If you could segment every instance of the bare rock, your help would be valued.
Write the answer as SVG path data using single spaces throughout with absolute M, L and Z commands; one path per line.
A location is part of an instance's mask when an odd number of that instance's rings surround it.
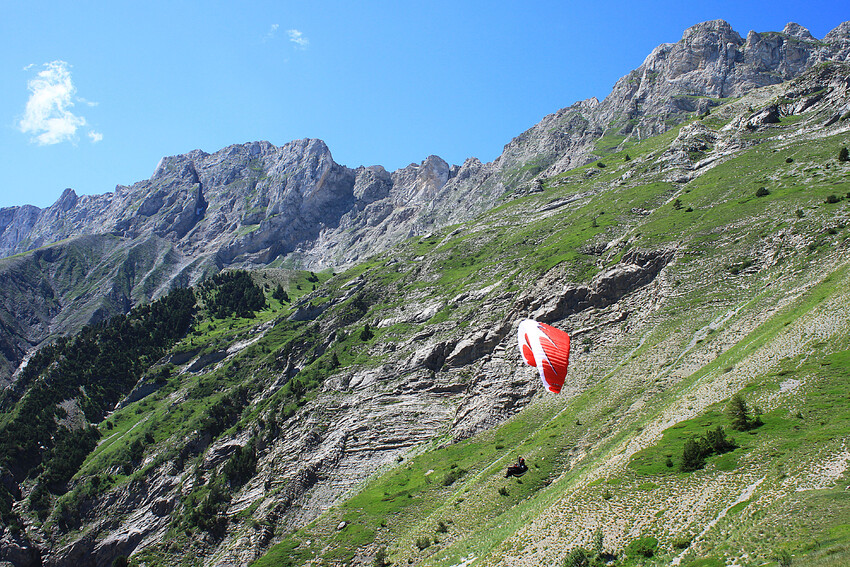
M 780 119 L 779 110 L 777 105 L 769 105 L 768 107 L 752 115 L 746 122 L 746 128 L 751 129 L 756 129 L 763 125 L 780 123 Z

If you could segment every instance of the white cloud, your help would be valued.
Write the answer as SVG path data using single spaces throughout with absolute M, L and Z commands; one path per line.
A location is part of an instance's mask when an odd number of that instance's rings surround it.
M 279 27 L 279 24 L 272 24 L 263 39 L 264 42 L 272 40 L 275 36 Z
M 287 33 L 291 42 L 295 43 L 300 49 L 305 49 L 309 46 L 309 42 L 308 38 L 304 37 L 303 33 L 296 29 L 289 29 Z
M 71 110 L 74 106 L 74 101 L 81 101 L 89 106 L 98 104 L 75 98 L 76 90 L 72 82 L 69 63 L 58 60 L 43 65 L 36 77 L 28 81 L 28 88 L 31 94 L 27 102 L 23 118 L 19 121 L 18 126 L 21 132 L 32 134 L 32 140 L 40 145 L 50 145 L 68 141 L 75 142 L 77 129 L 86 126 L 87 122 L 84 117 L 75 115 Z M 92 131 L 88 134 L 93 143 L 102 140 L 102 134 Z M 25 70 L 34 67 L 30 65 Z

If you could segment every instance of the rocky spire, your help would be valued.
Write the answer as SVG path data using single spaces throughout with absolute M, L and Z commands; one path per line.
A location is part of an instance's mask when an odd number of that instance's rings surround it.
M 808 29 L 798 24 L 793 22 L 788 22 L 783 30 L 784 34 L 803 40 L 808 41 L 816 41 Z

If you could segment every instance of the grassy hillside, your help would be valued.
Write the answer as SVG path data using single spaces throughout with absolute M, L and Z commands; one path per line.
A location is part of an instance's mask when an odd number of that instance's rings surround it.
M 850 166 L 836 158 L 850 140 L 846 127 L 832 134 L 821 130 L 817 116 L 802 116 L 740 138 L 759 143 L 735 152 L 689 183 L 675 183 L 658 163 L 683 128 L 607 156 L 603 160 L 546 181 L 543 191 L 515 198 L 474 224 L 446 237 L 423 239 L 409 255 L 428 253 L 439 277 L 426 289 L 453 292 L 498 281 L 500 291 L 517 290 L 556 267 L 567 281 L 585 281 L 635 248 L 676 247 L 676 256 L 651 296 L 634 307 L 653 311 L 636 324 L 587 334 L 575 344 L 571 374 L 578 390 L 574 396 L 539 395 L 531 405 L 503 425 L 458 443 L 440 437 L 285 539 L 254 565 L 365 563 L 380 550 L 392 564 L 452 565 L 559 564 L 577 547 L 624 564 L 760 564 L 767 563 L 845 564 L 850 503 L 846 497 L 848 461 L 848 316 L 847 224 Z M 734 450 L 709 457 L 699 471 L 681 471 L 683 445 L 720 425 L 733 440 Z M 747 431 L 734 431 L 726 409 L 734 393 L 740 393 L 764 424 Z M 521 453 L 533 467 L 520 480 L 503 478 L 505 467 Z M 801 136 L 800 124 L 808 118 L 818 132 Z M 466 317 L 461 306 L 447 316 L 461 324 Z
M 608 139 L 603 160 L 524 186 L 476 221 L 409 240 L 391 252 L 338 274 L 267 270 L 216 278 L 195 288 L 192 323 L 122 382 L 120 396 L 109 372 L 71 384 L 47 370 L 30 378 L 32 384 L 63 386 L 50 394 L 48 432 L 89 432 L 91 445 L 58 482 L 46 482 L 44 464 L 56 461 L 60 442 L 47 434 L 25 447 L 29 466 L 14 469 L 20 494 L 3 486 L 1 516 L 13 538 L 42 540 L 64 560 L 84 555 L 103 565 L 125 555 L 137 566 L 253 563 L 257 565 L 584 565 L 592 563 L 680 565 L 842 564 L 850 554 L 850 503 L 847 499 L 850 419 L 850 268 L 848 264 L 850 164 L 837 158 L 850 143 L 850 120 L 831 119 L 846 98 L 824 98 L 775 124 L 746 127 L 747 118 L 787 94 L 773 86 L 716 109 L 663 135 L 620 147 Z M 568 383 L 560 396 L 542 392 L 535 370 L 522 364 L 515 347 L 516 324 L 533 315 L 571 332 L 574 341 Z M 28 395 L 22 387 L 5 397 L 0 427 L 19 421 Z M 113 411 L 84 411 L 103 382 L 119 402 Z M 728 406 L 737 394 L 748 407 L 749 426 L 737 429 Z M 531 468 L 521 479 L 505 479 L 504 469 L 521 454 Z M 43 368 L 59 367 L 70 351 L 58 350 Z

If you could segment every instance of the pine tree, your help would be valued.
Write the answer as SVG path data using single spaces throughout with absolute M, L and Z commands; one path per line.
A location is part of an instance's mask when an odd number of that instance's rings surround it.
M 841 148 L 839 152 L 838 160 L 841 162 L 845 162 L 850 161 L 850 152 L 849 154 L 848 149 L 846 146 Z
M 274 299 L 276 299 L 281 302 L 289 302 L 290 299 L 287 293 L 284 289 L 280 283 L 277 287 L 272 295 Z
M 360 340 L 365 342 L 373 338 L 374 334 L 371 329 L 369 324 L 367 322 L 360 334 Z
M 697 440 L 692 438 L 687 440 L 686 440 L 683 448 L 682 459 L 680 466 L 680 470 L 684 472 L 689 472 L 697 470 L 704 466 L 704 456 L 703 451 Z
M 728 452 L 735 448 L 734 443 L 726 437 L 724 430 L 721 426 L 717 426 L 715 430 L 709 430 L 706 435 L 707 444 L 714 453 L 721 454 Z
M 753 424 L 747 404 L 741 395 L 736 393 L 731 399 L 727 407 L 727 413 L 732 423 L 731 428 L 740 431 L 746 431 L 752 428 Z

